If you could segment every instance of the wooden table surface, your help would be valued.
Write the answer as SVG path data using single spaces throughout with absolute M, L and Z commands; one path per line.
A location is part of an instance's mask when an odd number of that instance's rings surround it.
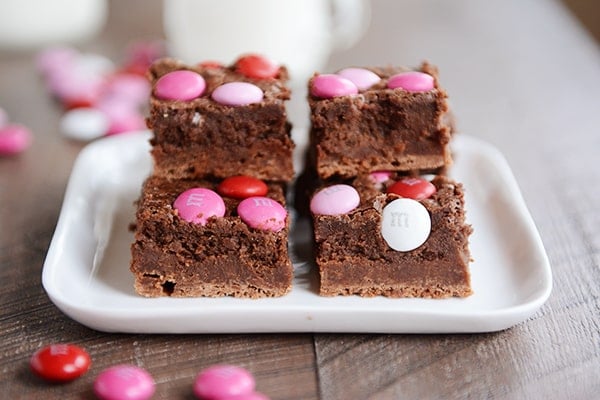
M 57 127 L 61 111 L 46 93 L 32 63 L 33 53 L 0 52 L 0 106 L 7 110 L 12 120 L 26 124 L 35 132 L 35 144 L 21 156 L 0 159 L 0 367 L 0 399 L 91 399 L 93 378 L 104 368 L 119 363 L 134 363 L 150 370 L 157 383 L 156 399 L 193 399 L 191 385 L 198 370 L 215 363 L 230 363 L 247 367 L 256 377 L 259 390 L 274 399 L 451 399 L 455 398 L 534 399 L 592 399 L 600 394 L 600 166 L 600 54 L 598 45 L 558 1 L 417 1 L 373 0 L 370 30 L 354 48 L 332 55 L 328 71 L 349 65 L 416 64 L 425 58 L 438 65 L 461 131 L 488 141 L 499 148 L 511 166 L 544 243 L 552 266 L 554 287 L 550 298 L 532 318 L 505 331 L 483 334 L 425 335 L 343 334 L 316 334 L 138 335 L 105 333 L 91 330 L 65 316 L 50 301 L 41 284 L 42 265 L 56 225 L 66 185 L 75 157 L 84 145 L 62 138 Z M 111 2 L 113 13 L 102 35 L 80 48 L 117 58 L 132 40 L 161 37 L 158 1 Z M 50 385 L 30 375 L 27 359 L 41 346 L 58 342 L 74 342 L 89 350 L 94 364 L 87 375 L 67 385 Z

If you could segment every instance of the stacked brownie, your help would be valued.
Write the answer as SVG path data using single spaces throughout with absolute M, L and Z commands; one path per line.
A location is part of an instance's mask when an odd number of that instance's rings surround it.
M 344 295 L 441 298 L 454 296 L 463 297 L 472 294 L 468 265 L 470 261 L 468 240 L 472 228 L 465 222 L 463 186 L 446 176 L 445 172 L 452 161 L 449 145 L 452 137 L 446 92 L 439 85 L 437 69 L 426 62 L 415 70 L 398 67 L 372 68 L 348 68 L 333 74 L 315 74 L 309 82 L 309 102 L 311 113 L 310 144 L 304 181 L 309 182 L 316 257 L 320 278 L 320 294 L 325 296 Z
M 130 268 L 135 277 L 135 290 L 141 295 L 152 297 L 163 296 L 231 296 L 252 298 L 282 296 L 291 289 L 292 267 L 288 254 L 288 236 L 290 223 L 285 204 L 286 187 L 293 177 L 291 127 L 287 119 L 285 103 L 290 97 L 287 70 L 262 56 L 248 55 L 239 58 L 233 65 L 225 66 L 210 62 L 190 66 L 171 59 L 162 59 L 152 65 L 149 72 L 153 90 L 150 101 L 150 113 L 147 122 L 154 135 L 151 141 L 154 164 L 152 174 L 144 183 L 136 214 L 135 242 L 131 245 L 132 257 Z

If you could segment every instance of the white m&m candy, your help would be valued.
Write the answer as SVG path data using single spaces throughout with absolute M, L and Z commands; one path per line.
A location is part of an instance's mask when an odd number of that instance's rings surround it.
M 393 201 L 384 207 L 382 215 L 381 234 L 388 245 L 393 249 L 397 251 L 410 251 L 415 249 L 422 245 L 428 238 L 431 230 L 431 218 L 426 208 L 418 201 L 406 198 L 401 198 Z

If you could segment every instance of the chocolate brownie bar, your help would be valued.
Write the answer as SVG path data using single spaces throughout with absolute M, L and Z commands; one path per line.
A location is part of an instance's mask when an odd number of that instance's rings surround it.
M 290 134 L 292 125 L 288 122 L 284 103 L 290 98 L 290 91 L 286 85 L 288 74 L 285 66 L 279 66 L 273 77 L 258 77 L 250 76 L 236 64 L 229 66 L 211 64 L 187 65 L 172 59 L 161 59 L 150 66 L 149 75 L 153 88 L 147 125 L 154 132 L 152 153 L 154 158 L 154 174 L 171 179 L 191 179 L 205 176 L 226 177 L 238 174 L 244 174 L 271 181 L 289 182 L 294 176 L 292 157 L 294 146 Z M 166 98 L 157 94 L 157 84 L 160 78 L 175 71 L 190 71 L 202 76 L 205 86 L 198 96 L 187 99 Z M 224 85 L 234 83 L 252 84 L 253 89 L 262 92 L 262 99 L 248 104 L 226 104 L 215 99 L 215 92 Z
M 264 222 L 266 226 L 261 226 L 246 219 L 246 213 L 242 215 L 242 203 L 256 201 L 259 205 L 274 206 L 285 205 L 284 186 L 278 183 L 270 183 L 265 186 L 266 195 L 262 197 L 255 196 L 240 200 L 253 193 L 237 195 L 235 190 L 223 190 L 223 181 L 213 180 L 169 180 L 152 175 L 144 183 L 136 214 L 135 242 L 131 246 L 132 257 L 130 267 L 135 277 L 135 289 L 138 294 L 149 297 L 167 296 L 182 297 L 213 296 L 231 296 L 252 298 L 282 296 L 291 289 L 292 275 L 292 265 L 288 256 L 288 241 L 289 219 L 287 215 Z M 181 207 L 176 202 L 191 188 L 209 189 L 211 195 L 219 197 L 216 192 L 222 193 L 221 215 L 209 214 L 206 208 L 198 209 Z M 189 196 L 185 205 L 202 206 L 209 201 L 198 194 L 196 198 Z M 279 222 L 281 226 L 268 228 L 272 222 Z M 203 221 L 190 222 L 190 216 Z
M 437 68 L 427 63 L 423 63 L 417 70 L 398 67 L 349 68 L 334 74 L 315 74 L 309 82 L 309 93 L 308 100 L 311 112 L 311 126 L 310 139 L 314 162 L 318 175 L 325 179 L 333 177 L 351 177 L 377 170 L 405 171 L 418 170 L 431 170 L 449 165 L 451 161 L 449 146 L 452 130 L 448 113 L 447 94 L 439 85 Z M 425 77 L 429 86 L 415 86 L 413 82 L 404 83 L 404 75 L 410 77 L 416 73 L 419 79 Z
M 465 222 L 463 186 L 444 176 L 435 177 L 416 197 L 427 197 L 420 200 L 403 199 L 397 194 L 388 192 L 400 177 L 393 174 L 380 179 L 373 175 L 366 174 L 347 181 L 339 188 L 328 183 L 330 206 L 335 210 L 327 210 L 327 204 L 321 203 L 319 210 L 312 204 L 316 260 L 320 277 L 320 294 L 326 296 L 344 295 L 441 298 L 454 296 L 464 297 L 472 294 L 468 265 L 470 261 L 468 239 L 473 229 Z M 422 213 L 418 216 L 410 211 L 391 211 L 398 201 L 405 202 Z M 405 185 L 415 196 L 413 183 L 420 180 L 407 180 L 411 185 Z M 407 241 L 411 242 L 407 248 L 401 248 Z

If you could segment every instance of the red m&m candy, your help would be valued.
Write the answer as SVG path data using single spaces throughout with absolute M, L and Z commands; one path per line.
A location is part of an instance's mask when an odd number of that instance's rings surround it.
M 417 200 L 422 200 L 428 198 L 436 192 L 435 186 L 430 182 L 421 178 L 405 178 L 388 187 L 387 192 L 396 194 L 406 198 Z
M 264 196 L 267 194 L 268 190 L 266 183 L 259 179 L 250 176 L 242 175 L 225 178 L 218 186 L 216 191 L 223 196 L 239 199 L 243 199 L 254 196 Z
M 273 78 L 279 73 L 280 67 L 273 61 L 260 55 L 250 54 L 241 57 L 236 62 L 236 68 L 238 72 L 248 77 L 260 79 Z
M 43 379 L 54 382 L 67 382 L 75 379 L 87 372 L 91 363 L 90 355 L 84 350 L 76 345 L 68 344 L 54 344 L 45 347 L 34 353 L 30 360 L 30 367 L 32 371 Z

